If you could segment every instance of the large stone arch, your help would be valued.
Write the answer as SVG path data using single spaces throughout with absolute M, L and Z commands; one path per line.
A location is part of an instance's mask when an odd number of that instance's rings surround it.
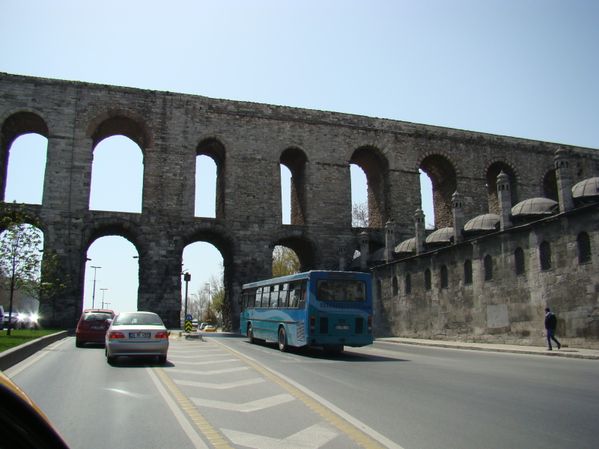
M 433 193 L 433 208 L 435 215 L 435 228 L 449 227 L 453 224 L 452 207 L 452 203 L 451 199 L 453 194 L 457 189 L 457 176 L 456 166 L 448 156 L 440 153 L 426 154 L 418 164 L 418 168 L 425 172 L 431 180 Z
M 143 118 L 129 112 L 116 110 L 100 114 L 91 120 L 87 128 L 86 134 L 92 141 L 92 150 L 96 147 L 98 143 L 107 138 L 116 135 L 122 135 L 127 137 L 137 144 L 144 153 L 147 148 L 153 146 L 153 136 Z
M 297 147 L 289 147 L 282 152 L 280 158 L 280 164 L 285 165 L 291 173 L 291 197 L 290 201 L 291 209 L 291 225 L 304 225 L 307 221 L 306 187 L 306 171 L 308 159 L 304 151 Z
M 208 156 L 213 160 L 216 166 L 216 184 L 215 215 L 217 219 L 225 219 L 225 202 L 226 180 L 225 173 L 226 153 L 226 149 L 221 140 L 215 137 L 207 137 L 200 141 L 196 148 L 196 156 Z
M 314 269 L 318 266 L 318 251 L 316 245 L 308 238 L 304 236 L 283 236 L 273 242 L 272 247 L 279 245 L 287 247 L 293 250 L 298 256 L 300 263 L 300 271 L 307 271 Z
M 351 156 L 350 163 L 356 164 L 364 171 L 367 181 L 368 211 L 369 227 L 374 228 L 383 228 L 389 216 L 389 201 L 388 194 L 389 190 L 388 179 L 389 164 L 383 153 L 375 146 L 362 146 L 355 150 Z
M 518 202 L 518 175 L 517 171 L 512 165 L 502 161 L 494 161 L 488 165 L 485 176 L 486 182 L 488 201 L 488 209 L 489 213 L 498 214 L 500 213 L 499 202 L 497 194 L 497 176 L 503 171 L 508 177 L 510 182 L 511 204 L 514 205 Z
M 36 133 L 48 138 L 49 134 L 48 125 L 38 112 L 27 110 L 20 110 L 9 115 L 3 120 L 0 131 L 0 200 L 4 200 L 6 185 L 10 147 L 19 136 L 30 133 Z
M 235 275 L 234 253 L 235 249 L 234 240 L 227 232 L 224 228 L 206 228 L 198 227 L 185 236 L 181 242 L 180 255 L 180 263 L 182 263 L 183 253 L 184 248 L 193 243 L 204 242 L 213 245 L 220 253 L 223 259 L 223 285 L 225 292 L 225 300 L 223 310 L 223 328 L 228 329 L 237 329 L 239 326 L 239 305 L 236 299 L 238 295 L 237 289 L 234 283 Z

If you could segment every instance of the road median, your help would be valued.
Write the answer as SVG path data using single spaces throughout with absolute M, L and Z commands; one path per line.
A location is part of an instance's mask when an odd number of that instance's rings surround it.
M 67 337 L 67 331 L 61 331 L 41 337 L 7 350 L 0 353 L 0 370 L 4 371 L 34 354 L 38 351 L 51 344 L 66 337 Z

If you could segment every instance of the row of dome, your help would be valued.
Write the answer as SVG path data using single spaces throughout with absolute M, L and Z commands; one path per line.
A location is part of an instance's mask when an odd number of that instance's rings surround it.
M 538 197 L 525 200 L 516 204 L 511 210 L 511 215 L 514 220 L 528 220 L 554 214 L 559 210 L 559 206 L 557 202 L 548 198 Z M 581 181 L 572 187 L 572 195 L 574 200 L 581 204 L 598 201 L 599 197 L 599 177 L 594 177 Z M 473 218 L 464 225 L 464 233 L 472 235 L 481 233 L 497 231 L 499 229 L 500 217 L 496 214 L 487 213 Z M 445 227 L 434 231 L 426 237 L 426 243 L 431 245 L 450 244 L 454 235 L 454 231 L 453 227 Z M 395 248 L 395 254 L 415 253 L 416 249 L 416 240 L 414 237 L 400 243 Z

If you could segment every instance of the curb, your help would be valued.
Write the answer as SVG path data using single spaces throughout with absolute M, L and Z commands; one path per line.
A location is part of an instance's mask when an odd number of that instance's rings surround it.
M 571 350 L 565 349 L 561 351 L 556 350 L 551 352 L 541 349 L 524 347 L 520 348 L 510 347 L 501 347 L 497 345 L 487 346 L 475 343 L 467 344 L 453 343 L 441 341 L 427 341 L 417 340 L 411 341 L 407 339 L 379 338 L 374 341 L 397 344 L 404 344 L 418 346 L 437 347 L 441 348 L 467 350 L 474 350 L 490 352 L 496 352 L 520 354 L 533 355 L 538 355 L 550 357 L 560 357 L 593 360 L 599 360 L 599 355 L 593 354 L 588 354 L 577 352 L 570 352 Z
M 7 350 L 1 353 L 0 354 L 0 370 L 5 370 L 20 362 L 50 344 L 67 337 L 68 331 L 61 331 L 56 333 L 44 336 Z

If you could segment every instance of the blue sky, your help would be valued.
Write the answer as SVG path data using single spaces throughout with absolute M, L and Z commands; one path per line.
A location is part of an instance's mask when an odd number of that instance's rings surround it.
M 599 2 L 592 0 L 447 0 L 393 1 L 389 0 L 217 1 L 128 1 L 0 0 L 0 71 L 19 74 L 102 83 L 341 112 L 599 148 Z M 104 267 L 97 272 L 99 286 L 117 309 L 134 308 L 136 270 L 135 249 L 127 242 L 105 242 L 106 250 L 91 248 L 93 263 Z M 190 292 L 202 288 L 211 275 L 218 275 L 219 252 L 210 247 L 195 254 L 184 253 L 184 264 L 192 273 Z M 86 274 L 86 307 L 91 295 L 92 269 Z M 13 178 L 25 181 L 25 174 L 16 173 Z

